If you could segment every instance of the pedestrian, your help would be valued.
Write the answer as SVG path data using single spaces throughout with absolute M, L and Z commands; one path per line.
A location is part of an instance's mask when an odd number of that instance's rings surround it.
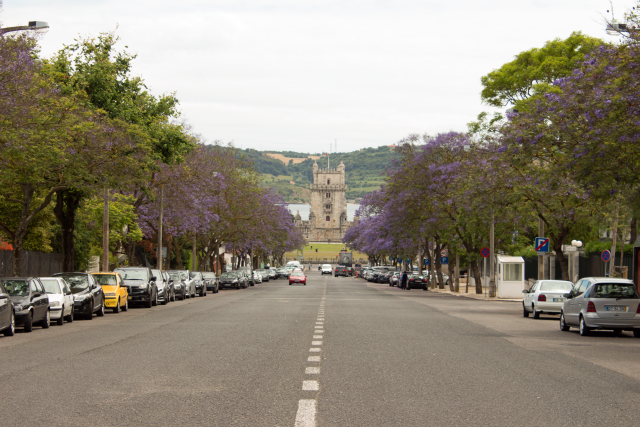
M 312 268 L 312 266 L 310 262 L 308 266 L 309 272 Z
M 401 277 L 401 289 L 403 289 L 410 290 L 410 288 L 408 286 L 408 277 L 406 271 L 403 271 Z

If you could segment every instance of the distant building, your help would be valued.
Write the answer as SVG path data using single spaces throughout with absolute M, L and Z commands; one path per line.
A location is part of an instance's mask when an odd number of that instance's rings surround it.
M 295 217 L 295 224 L 308 242 L 332 242 L 341 243 L 346 231 L 354 222 L 358 221 L 357 217 L 352 221 L 347 221 L 347 207 L 346 194 L 347 186 L 345 182 L 345 167 L 342 161 L 337 168 L 333 169 L 324 168 L 320 169 L 314 161 L 313 170 L 313 183 L 310 187 L 311 193 L 311 200 L 309 221 L 303 221 L 298 211 Z

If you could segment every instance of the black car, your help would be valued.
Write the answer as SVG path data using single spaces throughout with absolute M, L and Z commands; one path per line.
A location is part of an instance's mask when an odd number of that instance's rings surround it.
M 157 290 L 158 300 L 162 305 L 166 305 L 171 299 L 172 289 L 172 285 L 165 278 L 162 271 L 157 269 L 152 269 L 151 271 L 154 277 L 156 278 L 155 283 Z
M 13 303 L 9 295 L 4 287 L 0 281 L 0 331 L 2 331 L 5 336 L 13 336 L 15 332 L 15 312 Z
M 166 272 L 169 277 L 169 282 L 173 286 L 174 292 L 174 302 L 176 298 L 181 300 L 185 300 L 187 296 L 187 286 L 182 279 L 181 274 L 178 272 L 169 271 L 171 272 Z
M 189 273 L 191 278 L 195 283 L 196 293 L 201 297 L 206 296 L 207 294 L 206 284 L 204 282 L 203 277 L 201 272 L 197 272 L 193 271 Z
M 129 301 L 130 304 L 142 303 L 144 307 L 149 308 L 158 304 L 158 289 L 156 285 L 156 278 L 153 274 L 150 268 L 144 267 L 120 267 L 113 271 L 120 273 L 128 289 Z
M 380 273 L 378 276 L 378 282 L 381 283 L 390 283 L 390 279 L 394 272 L 392 271 L 388 271 L 386 272 Z
M 4 278 L 0 279 L 0 283 L 4 289 L 5 293 L 13 304 L 13 312 L 15 316 L 14 326 L 23 326 L 25 332 L 31 332 L 33 325 L 39 325 L 44 329 L 49 328 L 50 322 L 49 300 L 43 286 L 37 278 L 27 277 L 25 278 Z M 8 307 L 9 300 L 4 299 L 5 303 L 1 304 Z
M 229 272 L 223 272 L 219 279 L 219 285 L 221 289 L 231 288 L 238 289 L 242 288 L 246 288 L 246 278 L 242 272 L 234 271 Z
M 427 285 L 427 276 L 422 275 L 417 272 L 408 272 L 408 278 L 407 285 L 409 289 L 416 288 L 422 289 L 426 289 Z
M 334 277 L 342 276 L 346 277 L 348 276 L 347 269 L 347 268 L 348 267 L 339 265 L 335 267 L 334 272 Z
M 51 275 L 54 277 L 61 277 L 65 279 L 74 297 L 74 317 L 84 315 L 85 319 L 92 320 L 94 312 L 99 317 L 104 316 L 105 303 L 105 297 L 101 286 L 98 285 L 91 273 L 74 272 L 72 273 L 58 273 Z
M 215 274 L 214 272 L 202 272 L 201 274 L 207 291 L 211 290 L 214 294 L 219 292 L 219 288 L 218 279 Z

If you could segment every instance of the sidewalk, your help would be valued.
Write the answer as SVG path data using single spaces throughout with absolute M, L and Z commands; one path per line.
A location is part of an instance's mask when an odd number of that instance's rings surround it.
M 486 296 L 483 292 L 483 294 L 476 294 L 474 288 L 469 288 L 469 293 L 465 293 L 462 284 L 460 286 L 461 292 L 453 292 L 446 289 L 439 289 L 437 288 L 433 289 L 429 289 L 429 292 L 433 292 L 446 294 L 461 297 L 470 298 L 478 300 L 490 301 L 497 302 L 515 302 L 522 303 L 522 299 L 499 298 L 497 297 L 488 297 L 488 292 Z

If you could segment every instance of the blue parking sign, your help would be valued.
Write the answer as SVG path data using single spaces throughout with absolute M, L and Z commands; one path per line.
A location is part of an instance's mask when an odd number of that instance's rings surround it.
M 424 260 L 423 258 L 423 263 L 425 266 L 429 265 L 429 260 L 425 258 Z
M 448 257 L 441 257 L 441 264 L 448 264 Z
M 537 253 L 548 253 L 549 251 L 550 244 L 550 239 L 545 237 L 536 237 L 535 239 L 535 243 L 534 247 Z

